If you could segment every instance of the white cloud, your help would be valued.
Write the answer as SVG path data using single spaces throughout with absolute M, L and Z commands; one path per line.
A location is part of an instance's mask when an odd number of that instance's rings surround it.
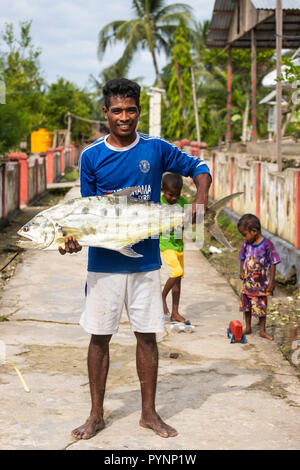
M 32 20 L 32 26 L 31 30 L 33 43 L 42 49 L 40 59 L 44 75 L 48 83 L 56 80 L 57 76 L 61 76 L 82 86 L 87 84 L 89 75 L 92 74 L 97 77 L 102 69 L 112 64 L 122 56 L 123 48 L 120 44 L 108 48 L 102 61 L 98 61 L 97 54 L 98 33 L 102 27 L 112 21 L 131 18 L 133 14 L 131 7 L 133 0 L 116 0 L 109 2 L 97 0 L 1 0 L 0 30 L 6 22 L 13 23 L 18 31 L 18 22 Z M 155 77 L 150 53 L 142 50 L 136 57 L 130 70 L 130 78 L 144 76 L 144 84 L 151 85 Z M 199 20 L 210 18 L 215 0 L 189 0 L 185 2 L 194 8 L 195 17 Z M 162 53 L 158 58 L 160 68 L 166 64 Z M 169 4 L 174 2 L 167 0 Z

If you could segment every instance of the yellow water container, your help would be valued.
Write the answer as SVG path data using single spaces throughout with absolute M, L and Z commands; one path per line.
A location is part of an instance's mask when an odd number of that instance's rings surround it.
M 38 130 L 31 133 L 31 152 L 34 153 L 44 152 L 48 149 L 52 147 L 52 132 L 49 131 L 43 128 L 38 129 Z

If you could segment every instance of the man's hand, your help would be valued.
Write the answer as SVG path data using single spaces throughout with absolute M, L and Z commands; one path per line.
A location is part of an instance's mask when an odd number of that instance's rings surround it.
M 70 253 L 70 254 L 79 252 L 80 250 L 81 252 L 82 247 L 78 242 L 76 238 L 70 236 L 65 239 L 65 248 L 63 248 L 60 246 L 59 245 L 58 249 L 61 255 L 65 255 L 66 253 Z

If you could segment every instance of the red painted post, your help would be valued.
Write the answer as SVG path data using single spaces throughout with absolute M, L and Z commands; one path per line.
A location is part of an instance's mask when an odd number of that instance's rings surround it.
M 28 196 L 29 186 L 28 177 L 29 179 L 28 170 L 28 158 L 27 154 L 23 153 L 12 153 L 8 155 L 8 159 L 14 161 L 18 161 L 19 165 L 19 207 L 22 208 L 28 204 Z
M 261 188 L 261 163 L 257 163 L 256 170 L 256 215 L 259 219 L 260 217 L 260 206 Z
M 295 248 L 298 249 L 300 248 L 300 171 L 297 171 L 296 173 L 295 200 Z
M 214 151 L 212 154 L 212 199 L 215 199 L 215 160 L 216 156 Z
M 46 183 L 53 183 L 53 163 L 54 153 L 54 149 L 48 149 L 46 152 Z
M 230 157 L 230 194 L 234 193 L 233 192 L 234 173 L 234 157 Z M 233 208 L 233 202 L 231 201 L 229 205 L 231 211 Z
M 228 51 L 228 56 L 227 77 L 227 130 L 226 139 L 228 147 L 230 147 L 231 143 L 231 119 L 232 97 L 232 57 L 231 48 L 229 48 Z

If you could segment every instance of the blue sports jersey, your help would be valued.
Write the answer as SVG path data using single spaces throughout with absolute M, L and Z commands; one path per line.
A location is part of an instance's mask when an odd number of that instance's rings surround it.
M 81 196 L 104 195 L 121 189 L 134 186 L 138 188 L 133 196 L 142 199 L 160 203 L 162 173 L 171 172 L 194 178 L 201 173 L 210 173 L 209 169 L 205 163 L 200 159 L 187 154 L 168 142 L 158 137 L 152 137 L 138 132 L 135 141 L 127 147 L 117 148 L 113 147 L 107 143 L 107 135 L 101 138 L 85 148 L 81 154 L 79 162 L 81 189 Z M 101 248 L 89 247 L 88 260 L 88 271 L 101 272 L 127 273 L 149 271 L 159 269 L 161 264 L 159 245 L 159 239 L 148 238 L 134 245 L 134 251 L 143 255 L 143 257 L 135 258 L 128 257 L 116 251 Z

